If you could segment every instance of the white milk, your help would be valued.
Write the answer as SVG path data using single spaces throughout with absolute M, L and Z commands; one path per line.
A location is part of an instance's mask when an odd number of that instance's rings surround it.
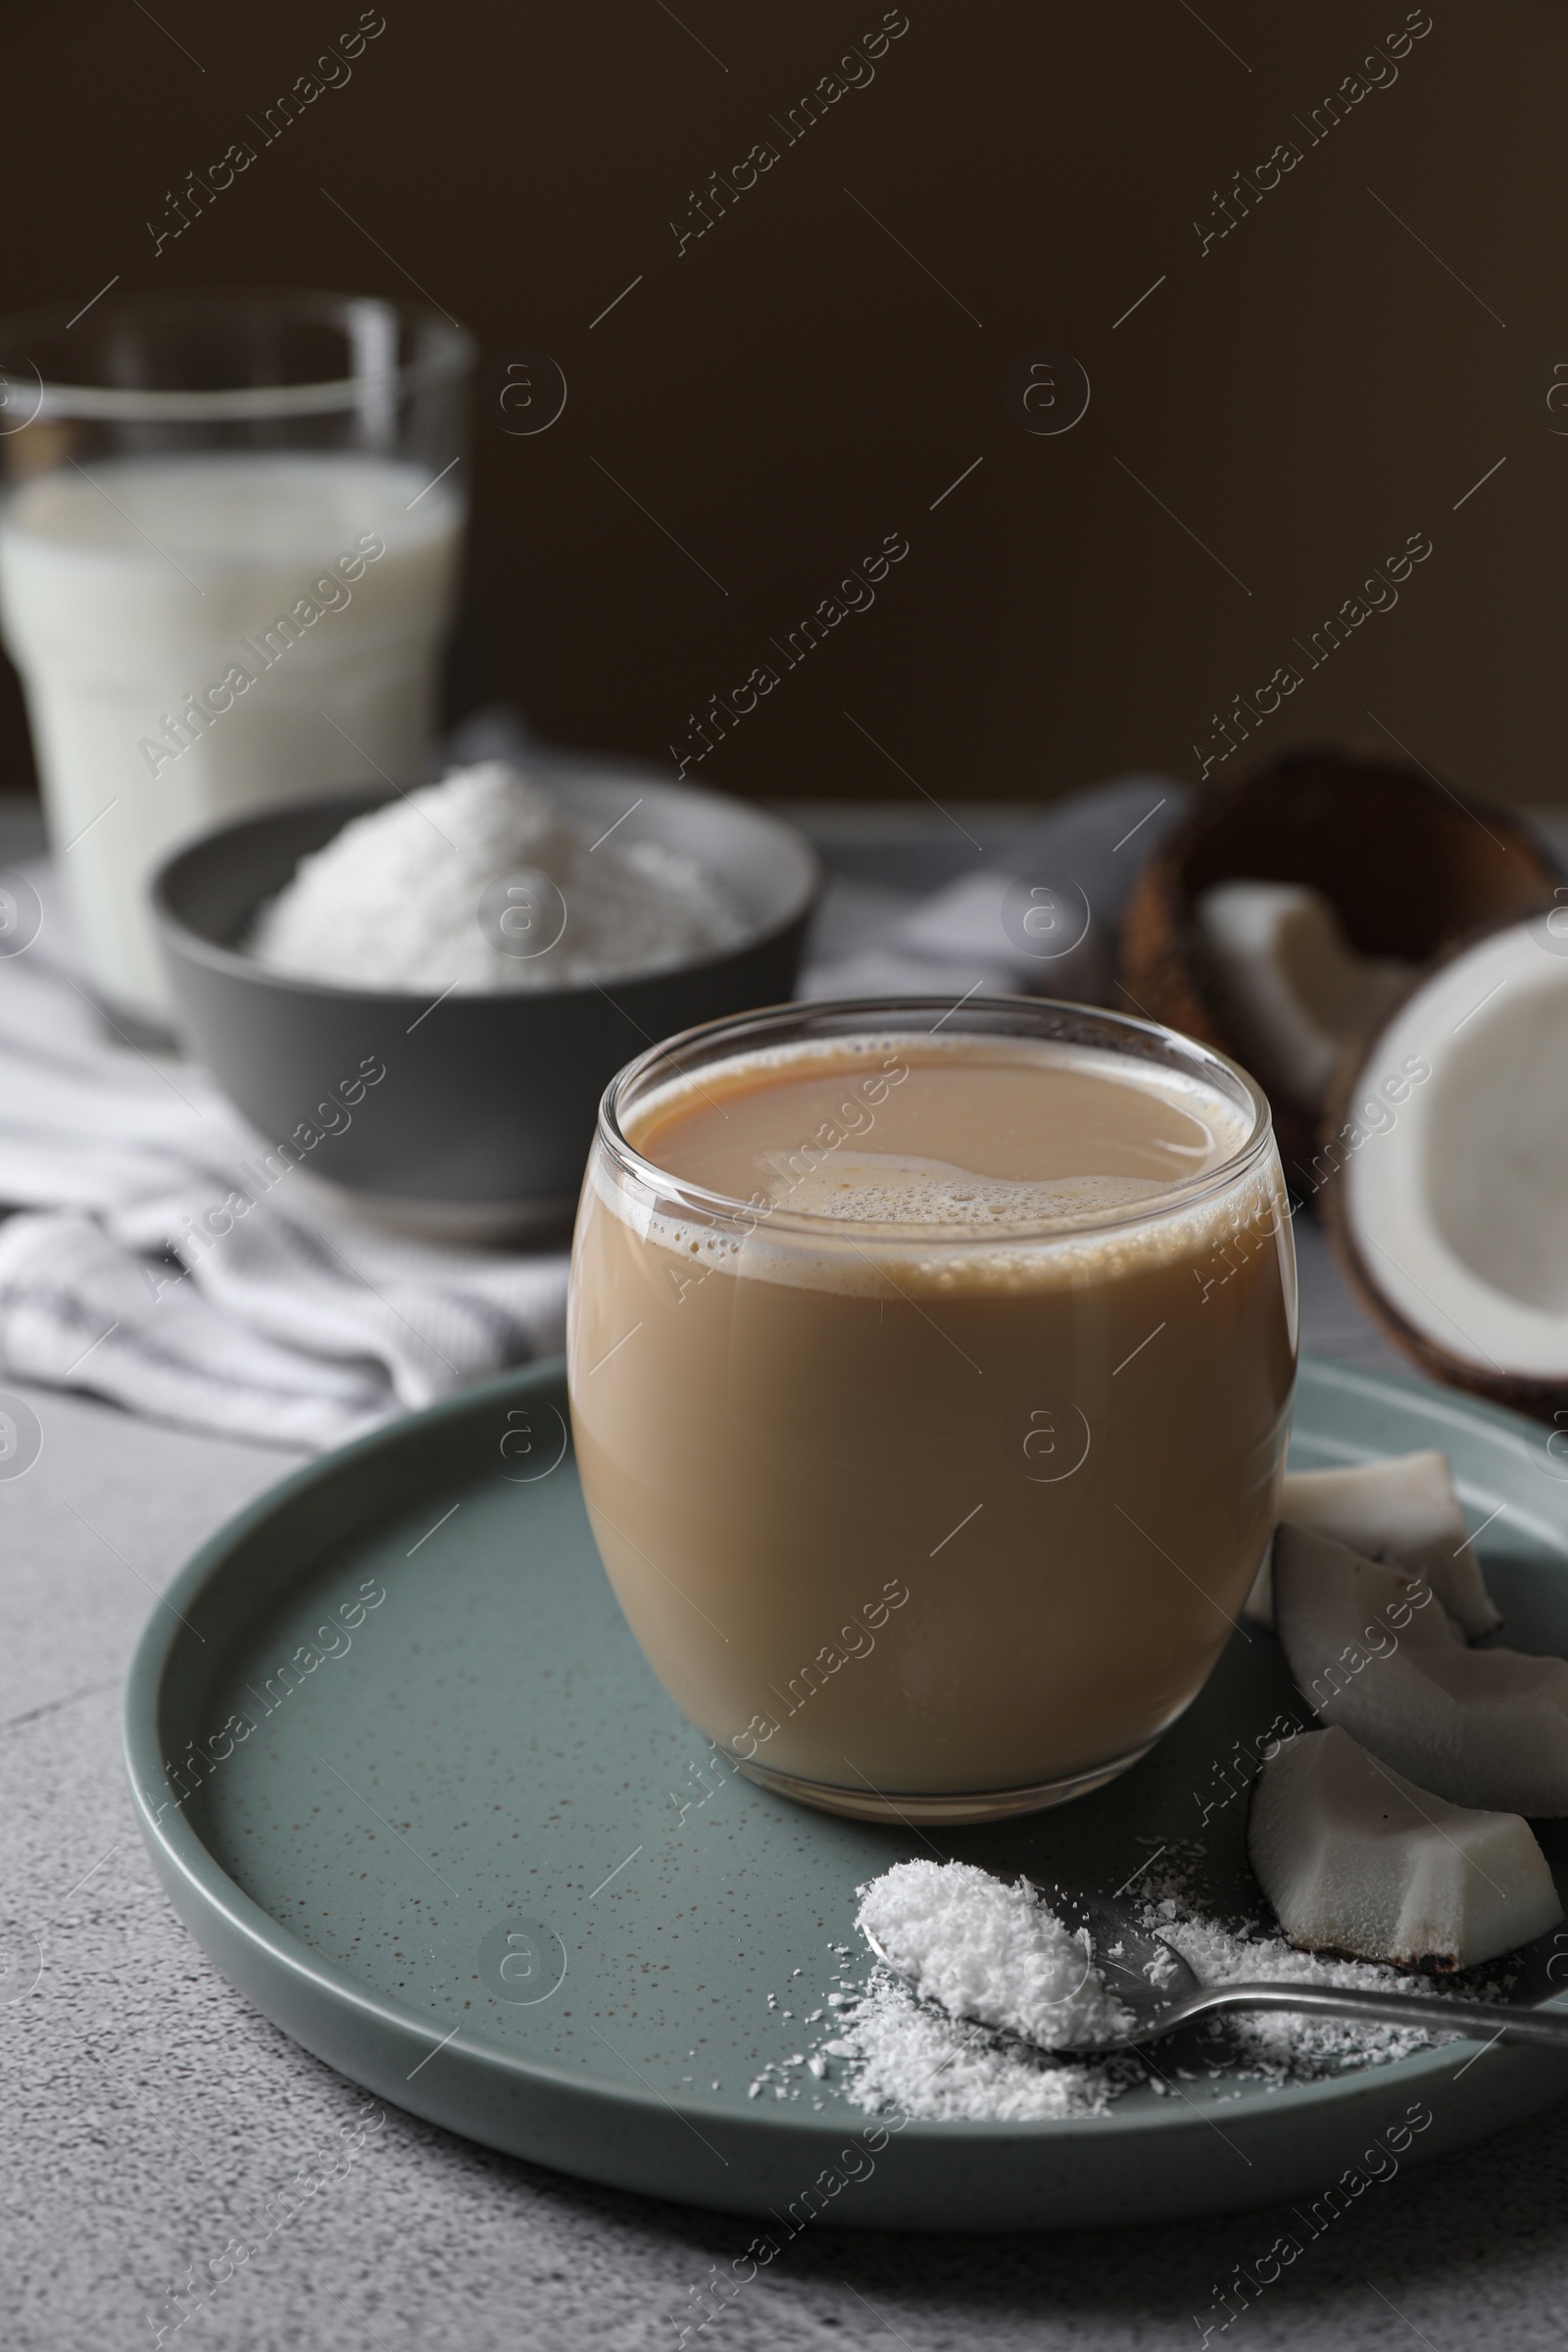
M 93 462 L 85 473 L 68 466 L 20 486 L 0 518 L 0 620 L 24 685 L 52 838 L 90 978 L 113 1004 L 156 1022 L 169 1012 L 144 886 L 171 844 L 245 808 L 385 774 L 401 782 L 428 760 L 435 714 L 436 665 L 451 610 L 463 501 L 416 467 L 364 456 L 291 452 Z

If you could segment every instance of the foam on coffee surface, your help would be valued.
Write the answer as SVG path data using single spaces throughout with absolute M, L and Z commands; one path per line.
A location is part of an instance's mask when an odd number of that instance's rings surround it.
M 894 1227 L 986 1229 L 1026 1225 L 1129 1206 L 1169 1190 L 1169 1179 L 1088 1175 L 1045 1181 L 995 1178 L 944 1160 L 895 1153 L 865 1153 L 844 1147 L 800 1178 L 789 1177 L 772 1196 L 793 1213 Z M 764 1184 L 770 1173 L 763 1153 Z
M 1184 1201 L 1184 1188 L 1234 1160 L 1251 1134 L 1251 1112 L 1183 1073 L 1089 1048 L 1032 1040 L 889 1035 L 767 1049 L 668 1080 L 630 1112 L 626 1129 L 633 1148 L 676 1178 L 748 1207 L 736 1217 L 684 1214 L 674 1199 L 637 1207 L 601 1166 L 592 1180 L 612 1210 L 666 1249 L 740 1276 L 856 1293 L 885 1289 L 889 1276 L 919 1291 L 1051 1287 L 1181 1258 L 1275 1211 L 1274 1181 L 1257 1165 Z M 954 1121 L 951 1102 L 915 1111 L 924 1076 L 968 1065 L 999 1076 L 1026 1116 L 1020 1121 Z M 870 1148 L 868 1136 L 890 1130 L 887 1149 Z M 948 1152 L 898 1147 L 946 1144 Z

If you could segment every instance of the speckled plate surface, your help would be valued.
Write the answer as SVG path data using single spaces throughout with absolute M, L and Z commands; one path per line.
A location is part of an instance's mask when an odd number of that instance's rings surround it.
M 217 1965 L 286 2033 L 381 2097 L 489 2145 L 600 2181 L 755 2216 L 775 2243 L 804 2225 L 981 2230 L 1166 2219 L 1319 2193 L 1414 2107 L 1429 2117 L 1402 2162 L 1450 2148 L 1568 2094 L 1568 2061 L 1461 2042 L 1338 2080 L 1279 2088 L 1195 2080 L 1181 2100 L 1135 2089 L 1103 2117 L 1025 2125 L 909 2123 L 894 2132 L 808 2075 L 797 2096 L 747 2095 L 758 2073 L 812 2046 L 802 2021 L 833 1988 L 858 1884 L 921 1842 L 792 1806 L 732 1774 L 677 1713 L 639 1656 L 597 1560 L 576 1485 L 561 1368 L 544 1365 L 490 1384 L 311 1465 L 237 1517 L 184 1569 L 148 1624 L 126 1690 L 126 1761 L 145 1836 L 173 1904 Z M 1534 1424 L 1416 1383 L 1307 1361 L 1298 1395 L 1292 1461 L 1303 1468 L 1437 1445 L 1449 1454 L 1514 1645 L 1568 1649 L 1568 1470 Z M 1236 1638 L 1200 1698 L 1149 1759 L 1112 1787 L 1059 1811 L 948 1839 L 960 1857 L 1110 1890 L 1135 1874 L 1156 1844 L 1194 1838 L 1237 1743 L 1262 1734 L 1292 1694 L 1271 1637 Z M 1225 1912 L 1250 1907 L 1241 1799 L 1214 1805 L 1203 1828 L 1207 1900 Z M 1568 1825 L 1547 1825 L 1543 1843 L 1568 1886 Z

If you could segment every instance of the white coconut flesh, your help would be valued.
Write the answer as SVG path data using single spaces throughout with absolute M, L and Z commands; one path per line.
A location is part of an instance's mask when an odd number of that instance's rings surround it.
M 1363 1557 L 1398 1566 L 1427 1580 L 1440 1602 L 1473 1640 L 1495 1631 L 1502 1621 L 1484 1582 L 1446 1458 L 1434 1448 L 1365 1464 L 1285 1475 L 1278 1515 L 1280 1520 L 1327 1535 Z M 1267 1627 L 1274 1623 L 1270 1551 L 1245 1605 L 1245 1614 Z
M 1464 1970 L 1514 1949 L 1554 1927 L 1564 1916 L 1548 1864 L 1527 1823 L 1515 1812 L 1461 1808 L 1417 1786 L 1371 1755 L 1341 1728 L 1331 1728 L 1288 1740 L 1263 1768 L 1250 1799 L 1248 1857 L 1291 1942 L 1303 1948 L 1344 1953 L 1410 1969 Z
M 1352 1100 L 1336 1150 L 1345 1159 L 1343 1216 L 1367 1279 L 1417 1335 L 1482 1373 L 1568 1380 L 1568 936 L 1556 939 L 1547 916 L 1495 933 L 1439 970 L 1403 1004 L 1382 1033 Z M 1387 1081 L 1412 1080 L 1396 1109 L 1383 1099 Z
M 1210 986 L 1242 1055 L 1265 1086 L 1310 1114 L 1320 1111 L 1328 1082 L 1348 1041 L 1394 1003 L 1416 968 L 1398 959 L 1364 957 L 1349 946 L 1331 902 L 1302 885 L 1242 880 L 1217 884 L 1200 895 L 1193 910 L 1205 955 Z
M 1276 1628 L 1297 1688 L 1324 1722 L 1342 1726 L 1382 1761 L 1454 1804 L 1542 1816 L 1568 1815 L 1568 1661 L 1501 1648 L 1470 1649 L 1427 1585 L 1396 1568 L 1364 1560 L 1324 1535 L 1283 1524 L 1274 1538 L 1274 1599 Z

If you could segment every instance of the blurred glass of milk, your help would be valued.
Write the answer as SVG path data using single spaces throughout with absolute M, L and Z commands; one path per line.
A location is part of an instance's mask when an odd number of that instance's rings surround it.
M 147 878 L 172 844 L 245 808 L 376 777 L 413 778 L 429 762 L 466 511 L 464 452 L 472 341 L 441 313 L 384 301 L 304 293 L 104 297 L 74 318 L 42 315 L 0 325 L 0 624 L 24 689 L 52 844 L 86 978 L 113 1018 L 156 1034 L 170 1013 L 147 900 Z

